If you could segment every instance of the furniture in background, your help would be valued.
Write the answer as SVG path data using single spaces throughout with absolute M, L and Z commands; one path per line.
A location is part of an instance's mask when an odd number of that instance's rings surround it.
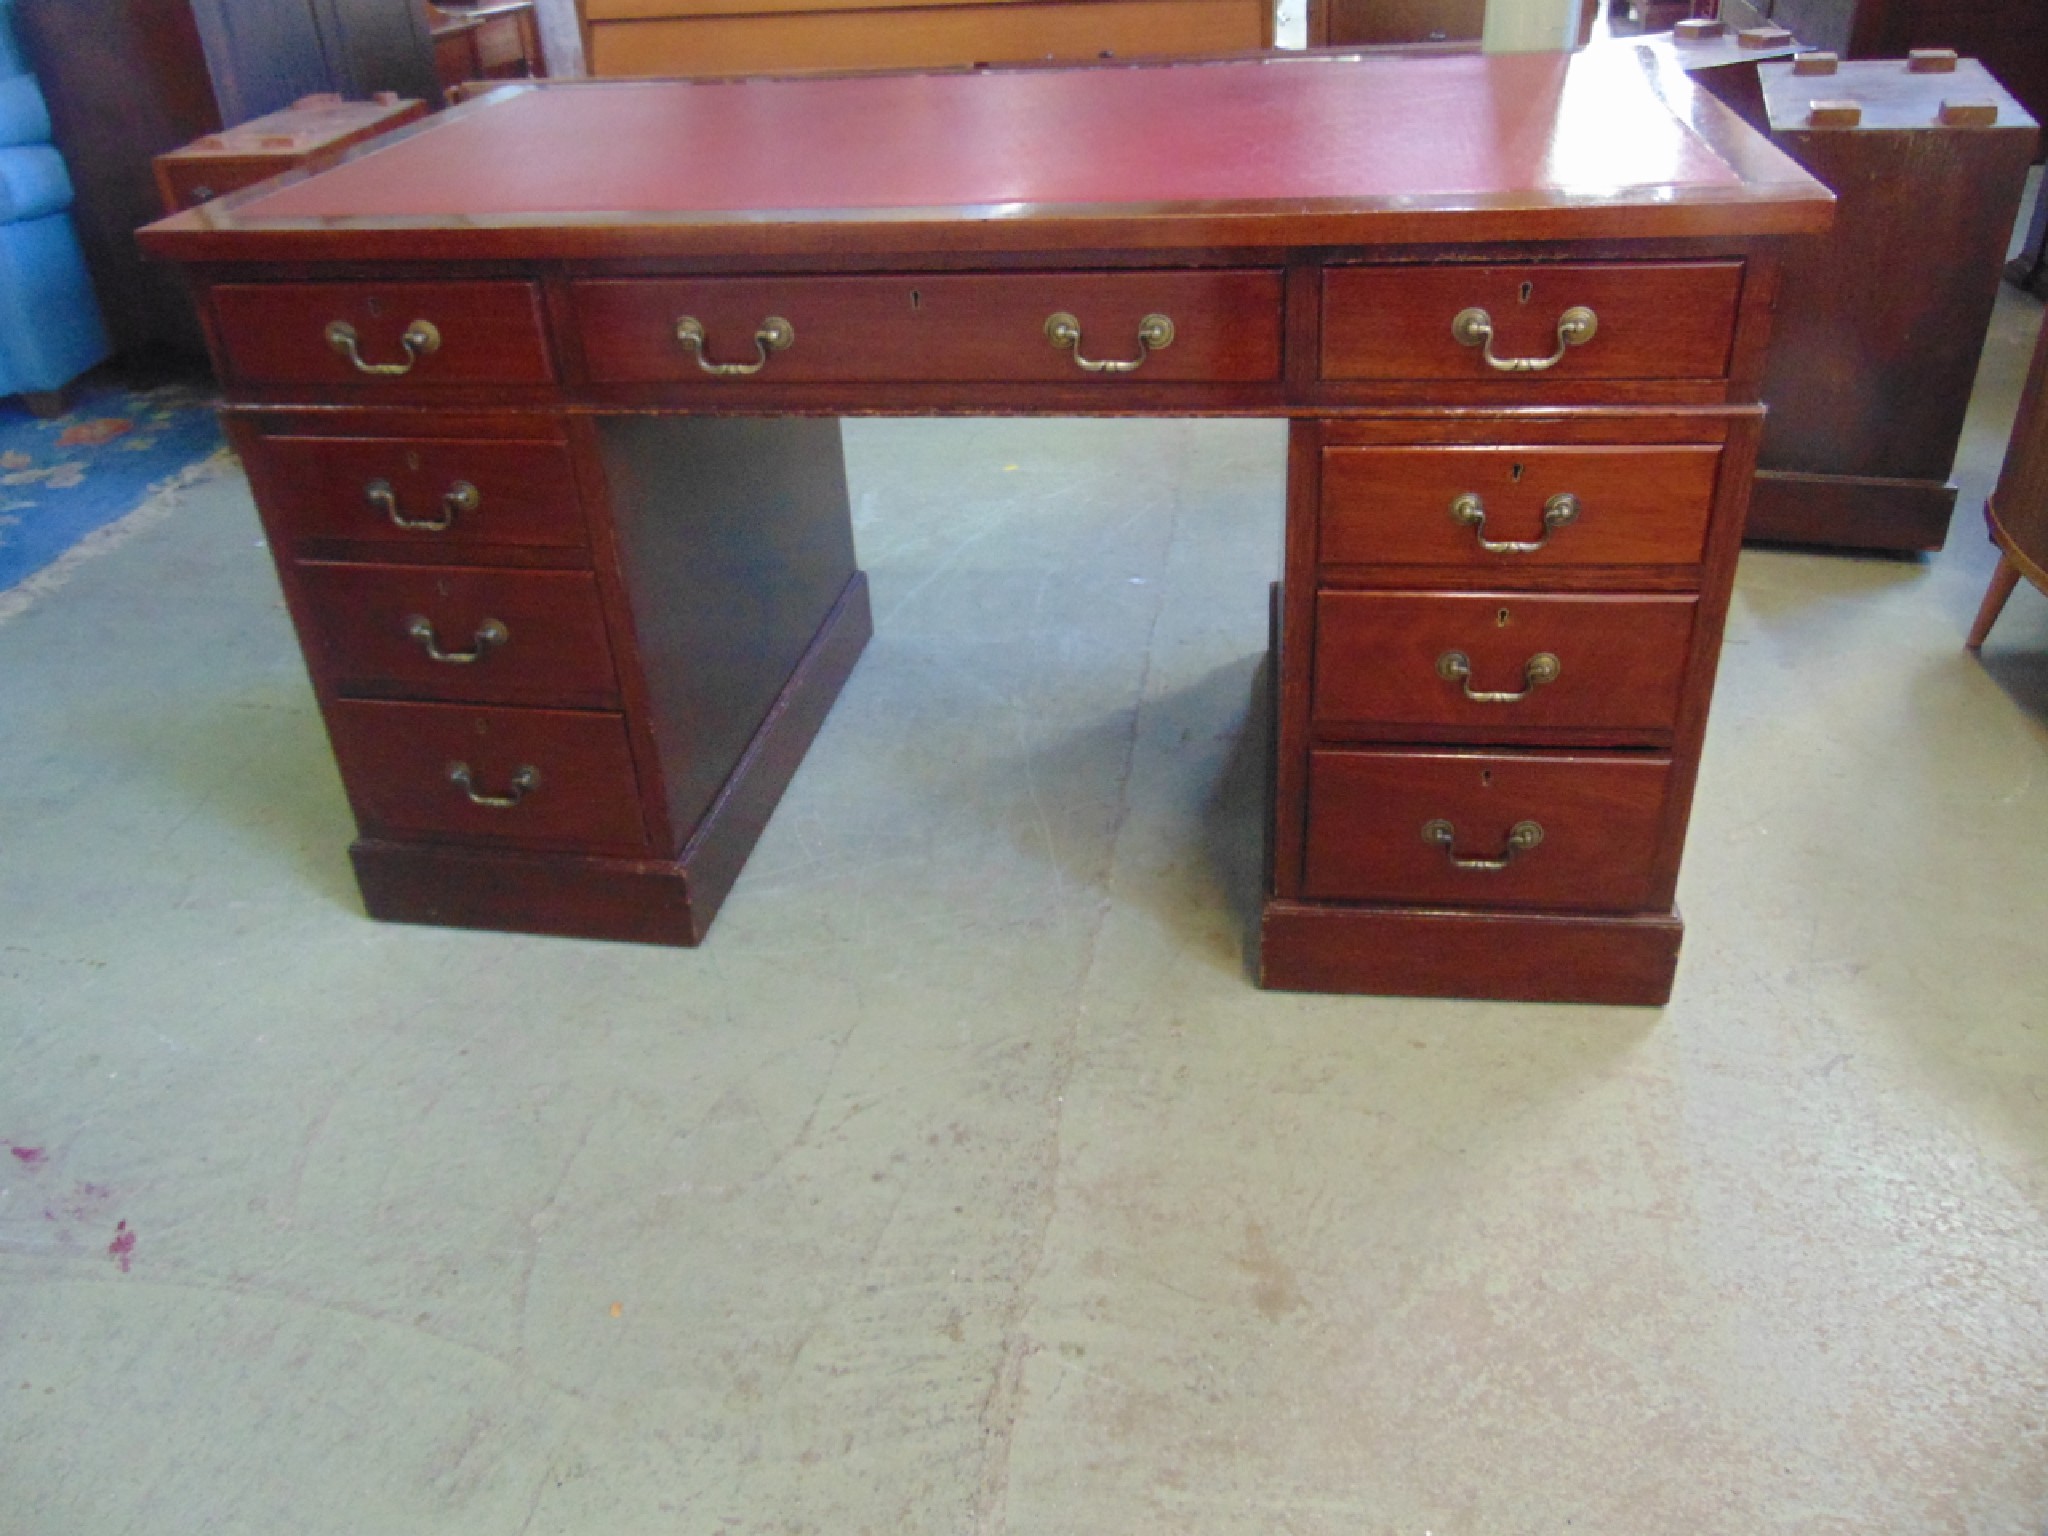
M 1999 478 L 1984 510 L 1992 541 L 2000 550 L 2001 558 L 1965 644 L 1971 651 L 1979 650 L 2022 575 L 2048 593 L 2048 327 L 2041 329 Z
M 771 8 L 752 0 L 581 0 L 589 72 L 599 76 L 784 74 L 811 71 L 949 68 L 994 63 L 1230 52 L 1273 46 L 1273 0 L 939 0 L 913 8 L 861 0 L 777 0 Z
M 1669 993 L 1682 927 L 1672 903 L 1762 416 L 1757 400 L 1781 246 L 1831 217 L 1829 194 L 1710 97 L 1625 50 L 1600 53 L 1296 59 L 700 83 L 512 85 L 439 115 L 372 156 L 144 231 L 151 250 L 191 266 L 246 467 L 361 833 L 351 852 L 369 911 L 393 919 L 682 944 L 699 942 L 871 632 L 834 416 L 853 413 L 1234 414 L 1290 419 L 1285 550 L 1273 603 L 1270 852 L 1259 974 L 1271 987 L 1654 1003 Z M 688 153 L 616 155 L 657 135 Z
M 316 167 L 336 161 L 350 148 L 424 115 L 425 103 L 382 92 L 376 100 L 356 103 L 328 93 L 304 98 L 284 110 L 259 117 L 155 158 L 155 173 L 164 212 L 172 213 L 290 170 Z
M 460 84 L 545 76 L 549 73 L 534 0 L 491 0 L 473 5 L 437 4 L 425 0 L 437 76 L 445 92 Z
M 1310 47 L 1361 45 L 1376 46 L 1445 42 L 1479 41 L 1483 32 L 1487 0 L 1309 0 L 1307 15 L 1307 40 Z
M 61 408 L 63 390 L 77 376 L 108 356 L 108 344 L 69 214 L 73 191 L 62 158 L 50 142 L 51 123 L 39 87 L 14 41 L 11 0 L 0 0 L 0 396 L 23 395 L 31 410 L 50 415 Z
M 2039 0 L 1721 0 L 1721 18 L 1745 26 L 1764 21 L 1786 28 L 1817 49 L 1830 51 L 1845 59 L 1902 58 L 1917 49 L 1946 49 L 1980 60 L 2037 121 L 2048 120 L 2048 5 Z
M 2035 123 L 1978 62 L 1937 54 L 1917 59 L 1838 62 L 1829 55 L 1759 65 L 1772 140 L 1839 196 L 1834 230 L 1788 256 L 1778 305 L 1777 336 L 1763 390 L 1769 409 L 1747 530 L 1752 539 L 1900 551 L 1940 549 L 1946 537 L 1957 492 L 1950 476 L 2037 134 Z
M 24 42 L 46 89 L 58 145 L 69 163 L 77 192 L 75 215 L 86 259 L 117 351 L 165 346 L 196 354 L 204 349 L 188 296 L 176 273 L 142 259 L 133 232 L 161 212 L 154 157 L 319 92 L 365 98 L 383 90 L 436 104 L 441 99 L 419 0 L 17 0 Z

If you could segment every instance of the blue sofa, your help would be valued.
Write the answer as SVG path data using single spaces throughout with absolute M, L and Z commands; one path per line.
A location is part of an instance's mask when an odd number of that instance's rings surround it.
M 14 33 L 12 0 L 0 0 L 0 395 L 49 396 L 108 355 L 109 345 L 69 213 L 73 191 L 64 163 L 50 142 L 51 122 L 41 92 L 22 55 Z

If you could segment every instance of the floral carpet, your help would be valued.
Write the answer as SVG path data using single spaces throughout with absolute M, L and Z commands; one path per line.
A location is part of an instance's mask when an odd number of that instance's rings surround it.
M 0 401 L 0 596 L 55 564 L 82 542 L 163 496 L 220 452 L 223 444 L 208 383 L 181 380 L 131 387 L 118 382 L 87 382 L 76 389 L 72 410 L 51 419 L 33 417 L 17 400 Z

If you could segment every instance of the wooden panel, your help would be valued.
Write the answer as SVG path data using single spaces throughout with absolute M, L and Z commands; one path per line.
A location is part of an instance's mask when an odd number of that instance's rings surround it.
M 548 845 L 602 851 L 639 851 L 645 844 L 635 778 L 622 719 L 613 714 L 414 703 L 340 701 L 327 710 L 329 733 L 359 824 L 367 837 L 408 835 L 522 845 Z M 522 768 L 537 772 L 538 784 L 507 808 L 479 807 L 450 775 L 455 764 L 467 765 L 477 794 L 506 798 Z
M 1311 759 L 1306 892 L 1312 897 L 1490 907 L 1633 911 L 1646 906 L 1670 760 L 1660 757 L 1555 756 L 1445 752 L 1319 751 Z M 1513 856 L 1503 868 L 1459 868 L 1457 861 L 1496 861 L 1503 857 L 1512 827 L 1525 821 L 1542 827 L 1541 843 Z M 1423 828 L 1438 819 L 1451 823 L 1454 841 L 1450 849 L 1424 839 Z
M 554 377 L 534 284 L 498 282 L 442 282 L 222 284 L 211 291 L 226 361 L 245 382 L 366 386 L 393 399 L 432 392 L 437 386 L 488 383 L 543 383 Z M 357 332 L 359 357 L 371 367 L 400 367 L 409 359 L 401 337 L 420 319 L 439 330 L 439 347 L 416 357 L 404 372 L 390 375 L 366 374 L 327 340 L 329 324 L 345 321 Z
M 1579 379 L 1711 379 L 1727 374 L 1742 264 L 1717 263 L 1391 266 L 1332 269 L 1324 278 L 1322 377 L 1329 379 L 1493 380 L 1522 391 L 1541 390 L 1546 382 Z M 1568 309 L 1591 307 L 1598 322 L 1593 339 L 1568 349 L 1554 367 L 1542 372 L 1498 372 L 1488 365 L 1480 347 L 1463 345 L 1453 335 L 1454 318 L 1469 308 L 1483 309 L 1493 322 L 1495 354 L 1502 359 L 1547 358 L 1558 353 L 1558 322 Z
M 1383 45 L 1481 38 L 1484 29 L 1485 0 L 1317 0 L 1321 17 L 1311 19 L 1312 32 L 1320 21 L 1320 34 L 1311 37 L 1317 46 Z
M 1457 728 L 1500 742 L 1558 729 L 1644 733 L 1668 732 L 1675 717 L 1697 599 L 1687 595 L 1617 597 L 1450 593 L 1324 592 L 1318 597 L 1313 714 L 1319 731 L 1378 735 Z M 1530 685 L 1529 664 L 1538 655 L 1552 655 L 1560 666 L 1554 681 Z M 1470 676 L 1463 680 L 1443 677 L 1439 660 L 1454 651 L 1469 659 Z M 1512 702 L 1478 702 L 1468 691 L 1523 694 Z
M 491 703 L 532 703 L 587 708 L 617 707 L 618 687 L 594 580 L 588 572 L 518 571 L 471 568 L 307 563 L 298 568 L 312 611 L 313 634 L 307 638 L 334 689 L 342 694 Z M 447 655 L 474 655 L 472 662 L 436 661 L 412 628 L 419 618 L 431 625 L 434 646 Z
M 633 6 L 634 11 L 672 14 L 630 21 L 606 21 L 593 10 L 589 35 L 592 73 L 603 76 L 761 74 L 817 70 L 930 68 L 1028 60 L 1092 60 L 1096 58 L 1242 51 L 1270 45 L 1271 0 L 1046 0 L 1042 3 L 886 6 L 768 15 L 674 15 L 681 6 Z
M 1343 447 L 1326 449 L 1323 455 L 1320 557 L 1324 567 L 1351 565 L 1462 566 L 1490 578 L 1530 569 L 1592 565 L 1697 565 L 1701 557 L 1721 454 L 1715 446 L 1577 448 L 1511 444 L 1496 448 L 1440 447 Z M 1479 497 L 1484 520 L 1478 529 L 1451 516 L 1452 502 L 1465 494 Z M 1571 522 L 1546 530 L 1545 508 L 1564 495 L 1577 507 Z M 1480 538 L 1493 542 L 1542 542 L 1536 550 L 1488 552 Z
M 926 273 L 873 278 L 796 276 L 784 279 L 611 280 L 573 284 L 587 370 L 600 383 L 663 381 L 694 386 L 719 399 L 786 382 L 1095 381 L 1111 392 L 1122 382 L 1277 380 L 1280 366 L 1281 280 L 1278 272 L 1217 271 L 939 275 Z M 1048 339 L 1046 321 L 1059 311 L 1074 314 L 1083 328 L 1079 354 L 1095 360 L 1143 360 L 1134 373 L 1090 373 Z M 712 377 L 675 337 L 682 316 L 699 319 L 705 331 L 704 359 L 717 366 L 762 364 L 756 375 Z M 1171 345 L 1147 355 L 1137 342 L 1141 321 L 1156 311 L 1175 325 Z M 763 354 L 755 335 L 771 315 L 788 321 L 795 337 L 789 349 Z
M 386 546 L 459 561 L 491 545 L 582 549 L 588 539 L 566 444 L 482 439 L 403 439 L 273 435 L 261 437 L 244 461 L 259 501 L 274 527 L 293 540 Z M 445 528 L 399 526 L 393 516 L 415 525 L 448 522 Z M 377 490 L 390 486 L 388 504 Z

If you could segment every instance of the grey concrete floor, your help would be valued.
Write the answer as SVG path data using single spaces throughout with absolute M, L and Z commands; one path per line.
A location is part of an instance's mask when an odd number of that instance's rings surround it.
M 880 630 L 711 937 L 696 953 L 378 925 L 360 916 L 343 851 L 352 831 L 244 488 L 231 473 L 0 628 L 0 1534 L 784 1536 L 1503 1536 L 1507 1533 L 2029 1533 L 2048 1527 L 2048 599 L 2023 587 L 1978 664 L 1960 643 L 1993 562 L 1976 511 L 1995 471 L 2040 307 L 2007 294 L 1988 350 L 1950 549 L 1930 561 L 1745 554 L 1681 896 L 1690 926 L 1675 998 L 1664 1011 L 1264 995 L 1246 981 L 1259 781 L 1245 731 L 1280 530 L 1283 431 L 1273 423 L 851 423 L 846 441 Z

